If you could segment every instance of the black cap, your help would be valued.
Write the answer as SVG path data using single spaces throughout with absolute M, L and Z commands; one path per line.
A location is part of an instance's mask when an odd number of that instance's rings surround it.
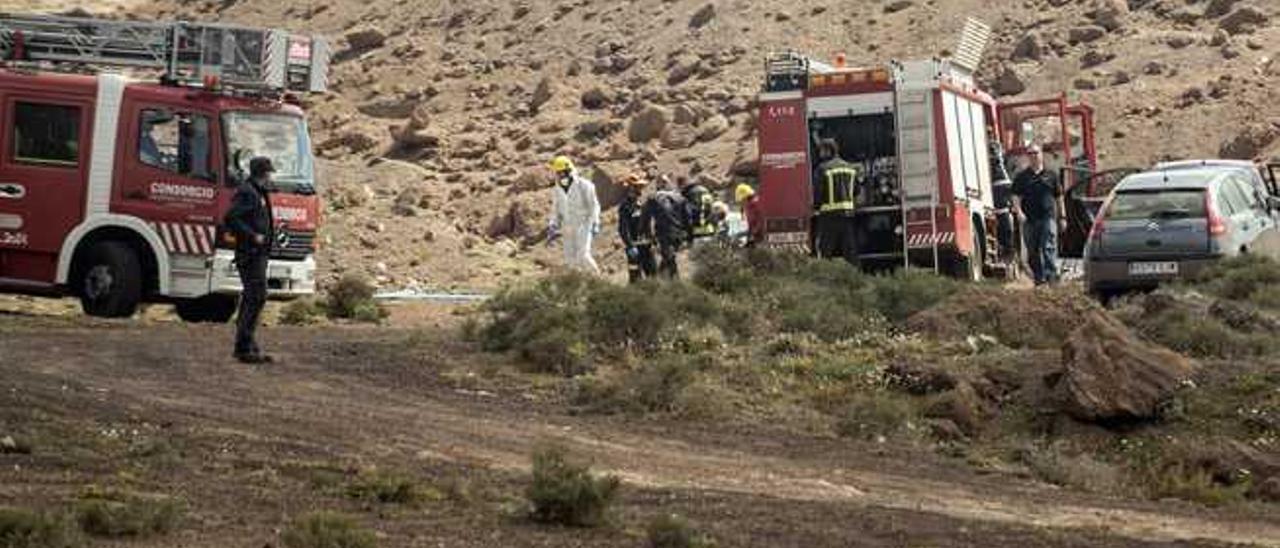
M 267 173 L 275 172 L 275 169 L 270 159 L 265 157 L 255 157 L 250 160 L 249 166 L 250 176 L 258 176 Z

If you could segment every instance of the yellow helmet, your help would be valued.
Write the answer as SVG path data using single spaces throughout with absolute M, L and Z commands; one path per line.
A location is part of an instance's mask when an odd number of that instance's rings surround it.
M 743 183 L 738 185 L 735 190 L 735 200 L 740 203 L 749 199 L 755 195 L 755 190 L 748 184 Z
M 575 170 L 575 166 L 571 159 L 566 156 L 557 156 L 551 160 L 549 166 L 553 171 L 558 173 Z

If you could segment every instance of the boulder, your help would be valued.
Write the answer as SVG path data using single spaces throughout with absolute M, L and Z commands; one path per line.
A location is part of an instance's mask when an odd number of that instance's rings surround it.
M 345 34 L 345 38 L 350 48 L 355 51 L 364 51 L 374 49 L 384 45 L 388 37 L 386 33 L 376 26 L 362 26 L 351 30 Z
M 674 60 L 668 73 L 667 82 L 668 85 L 674 86 L 684 82 L 700 71 L 701 67 L 701 61 L 698 57 L 690 55 L 684 55 Z
M 589 110 L 597 110 L 605 108 L 612 102 L 612 97 L 603 88 L 595 87 L 584 92 L 581 96 L 580 103 L 583 108 Z
M 529 108 L 532 113 L 536 113 L 548 102 L 553 98 L 555 90 L 554 84 L 550 77 L 544 77 L 537 85 L 529 102 Z
M 1071 45 L 1094 42 L 1106 35 L 1107 31 L 1105 28 L 1097 25 L 1086 25 L 1070 29 L 1068 36 L 1068 40 Z
M 1115 53 L 1107 52 L 1097 49 L 1090 49 L 1081 56 L 1081 67 L 1086 69 L 1098 66 L 1106 63 L 1116 58 Z
M 700 133 L 699 129 L 688 126 L 671 125 L 664 130 L 661 136 L 660 141 L 663 147 L 669 150 L 680 150 L 688 148 L 694 144 L 698 140 Z
M 1195 371 L 1196 365 L 1184 357 L 1166 348 L 1148 343 L 1134 336 L 1128 327 L 1104 311 L 1093 310 L 1086 314 L 1081 325 L 1070 334 L 1062 350 L 1063 369 L 1047 377 L 1046 381 L 1062 411 L 1080 421 L 1099 422 L 1157 419 L 1163 406 Z
M 1028 33 L 1015 44 L 1011 58 L 1014 61 L 1038 61 L 1043 58 L 1046 48 L 1043 39 L 1039 33 L 1033 32 Z
M 343 131 L 321 143 L 318 148 L 321 150 L 329 150 L 344 147 L 354 153 L 359 154 L 373 149 L 378 146 L 378 140 L 371 135 L 365 132 L 358 130 L 353 129 Z
M 699 29 L 705 26 L 715 18 L 716 14 L 715 3 L 708 3 L 696 11 L 692 16 L 688 24 L 690 29 Z
M 537 237 L 538 233 L 536 219 L 538 214 L 529 206 L 520 202 L 512 202 L 505 212 L 492 218 L 486 228 L 485 235 L 491 239 L 508 238 L 515 240 L 529 240 Z
M 1073 80 L 1073 88 L 1077 90 L 1094 90 L 1098 89 L 1098 83 L 1095 79 L 1088 77 L 1081 77 Z
M 1205 10 L 1205 16 L 1213 18 L 1218 18 L 1229 14 L 1239 0 L 1211 0 Z
M 699 128 L 698 140 L 703 141 L 713 141 L 728 131 L 730 127 L 730 123 L 727 117 L 718 114 L 706 120 Z
M 1102 0 L 1099 6 L 1090 14 L 1095 23 L 1110 32 L 1113 32 L 1122 28 L 1130 13 L 1129 6 L 1127 0 Z
M 999 74 L 992 83 L 992 91 L 998 96 L 1009 96 L 1018 95 L 1026 91 L 1027 85 L 1024 79 L 1014 68 L 1006 66 Z
M 1258 28 L 1266 25 L 1269 20 L 1267 14 L 1252 6 L 1244 6 L 1235 10 L 1225 17 L 1219 23 L 1219 27 L 1232 35 L 1251 33 Z
M 1280 130 L 1271 124 L 1257 123 L 1248 126 L 1237 135 L 1225 141 L 1220 147 L 1219 156 L 1225 158 L 1249 160 L 1258 156 L 1280 138 Z
M 511 190 L 517 192 L 526 192 L 538 190 L 544 188 L 549 188 L 550 182 L 545 171 L 538 169 L 531 169 L 523 172 L 516 178 Z
M 697 110 L 686 104 L 680 104 L 675 107 L 673 111 L 673 123 L 680 125 L 697 125 L 700 120 L 700 116 Z
M 907 9 L 911 7 L 916 3 L 912 0 L 896 0 L 891 2 L 884 7 L 884 12 L 890 14 L 899 12 Z
M 668 109 L 655 105 L 650 105 L 640 110 L 631 120 L 628 131 L 628 135 L 631 141 L 637 143 L 644 143 L 660 137 L 671 123 L 672 115 Z

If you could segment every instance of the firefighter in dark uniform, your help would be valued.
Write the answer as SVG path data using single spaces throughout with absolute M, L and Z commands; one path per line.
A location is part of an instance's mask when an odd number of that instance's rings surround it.
M 644 204 L 642 200 L 644 190 L 648 181 L 636 175 L 629 175 L 622 183 L 627 192 L 618 209 L 619 226 L 618 231 L 623 244 L 628 263 L 629 282 L 635 283 L 645 278 L 651 278 L 656 275 L 657 267 L 653 246 L 653 234 L 652 225 L 644 222 Z
M 859 167 L 840 158 L 838 154 L 839 147 L 836 141 L 829 139 L 819 142 L 819 157 L 821 161 L 815 172 L 814 180 L 815 244 L 817 255 L 824 258 L 843 257 L 850 265 L 859 266 L 859 238 L 856 217 L 856 195 L 860 171 Z
M 664 179 L 661 187 L 643 205 L 642 227 L 652 232 L 657 243 L 661 260 L 658 269 L 661 274 L 670 279 L 678 278 L 677 253 L 688 235 L 686 203 L 682 195 L 673 188 L 669 179 Z
M 693 247 L 713 240 L 719 229 L 719 225 L 716 220 L 713 209 L 715 198 L 707 187 L 698 183 L 691 183 L 683 176 L 680 180 L 680 192 L 684 199 L 687 211 L 688 240 Z
M 255 333 L 267 295 L 267 273 L 270 251 L 274 240 L 273 217 L 269 194 L 274 168 L 269 158 L 257 157 L 250 161 L 248 178 L 241 182 L 233 198 L 231 207 L 225 218 L 225 225 L 236 242 L 235 263 L 243 288 L 240 299 L 236 325 L 234 356 L 243 363 L 259 364 L 273 362 L 272 358 L 261 351 L 255 339 Z
M 996 216 L 997 238 L 999 245 L 1000 257 L 1007 260 L 1016 256 L 1017 249 L 1015 235 L 1015 218 L 1013 207 L 1012 181 L 1008 171 L 1003 147 L 999 141 L 993 139 L 988 143 L 989 149 L 989 162 L 993 192 L 993 199 Z

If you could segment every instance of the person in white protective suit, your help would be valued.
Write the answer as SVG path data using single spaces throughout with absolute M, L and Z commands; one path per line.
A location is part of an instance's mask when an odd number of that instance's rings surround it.
M 579 175 L 573 163 L 568 157 L 558 156 L 552 160 L 550 167 L 555 174 L 556 182 L 553 189 L 552 212 L 548 229 L 548 242 L 553 241 L 558 237 L 562 239 L 566 267 L 571 269 L 598 274 L 600 270 L 592 256 L 592 238 L 600 232 L 600 207 L 594 183 Z

